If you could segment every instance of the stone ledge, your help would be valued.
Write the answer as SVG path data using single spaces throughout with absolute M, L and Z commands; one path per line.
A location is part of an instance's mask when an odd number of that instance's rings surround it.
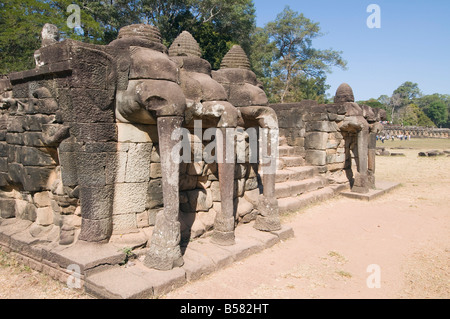
M 189 243 L 184 249 L 184 265 L 180 268 L 176 268 L 169 271 L 159 271 L 146 268 L 140 260 L 134 260 L 127 266 L 116 267 L 87 277 L 85 285 L 86 292 L 98 298 L 123 298 L 128 299 L 158 297 L 167 293 L 189 282 L 194 281 L 230 265 L 234 262 L 239 261 L 270 247 L 294 236 L 292 228 L 284 226 L 279 232 L 261 232 L 253 228 L 253 222 L 236 228 L 236 244 L 232 246 L 219 246 L 211 243 L 209 238 L 202 238 Z
M 399 187 L 401 184 L 399 183 L 383 181 L 377 181 L 376 184 L 375 189 L 371 189 L 368 193 L 364 194 L 357 193 L 349 191 L 346 191 L 339 193 L 343 196 L 349 198 L 362 200 L 369 201 L 373 200 Z
M 173 269 L 169 271 L 159 271 L 145 267 L 140 259 L 136 259 L 123 266 L 125 255 L 115 243 L 101 244 L 79 241 L 69 246 L 61 246 L 56 244 L 33 239 L 28 233 L 31 222 L 13 219 L 4 220 L 0 221 L 0 235 L 3 239 L 0 246 L 5 251 L 13 254 L 17 260 L 33 269 L 47 274 L 54 279 L 66 283 L 71 273 L 66 267 L 74 264 L 79 266 L 81 271 L 80 277 L 82 286 L 88 294 L 98 298 L 130 299 L 159 297 L 190 282 L 194 281 L 273 246 L 295 236 L 292 228 L 283 225 L 280 231 L 264 232 L 256 230 L 253 226 L 254 222 L 237 226 L 236 231 L 236 244 L 232 246 L 219 246 L 210 242 L 210 238 L 201 238 L 189 243 L 183 249 L 185 262 L 183 267 Z

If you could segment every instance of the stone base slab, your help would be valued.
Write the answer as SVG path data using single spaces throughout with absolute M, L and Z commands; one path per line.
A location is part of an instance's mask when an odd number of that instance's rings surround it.
M 377 181 L 375 187 L 375 189 L 370 189 L 368 193 L 362 194 L 349 191 L 344 191 L 340 193 L 342 196 L 354 199 L 369 201 L 373 200 L 395 189 L 401 185 L 400 183 L 384 181 Z
M 273 232 L 264 232 L 254 229 L 254 222 L 238 226 L 236 230 L 236 244 L 231 246 L 220 246 L 211 242 L 211 238 L 207 237 L 194 240 L 182 248 L 184 264 L 181 268 L 175 268 L 169 271 L 160 271 L 147 268 L 143 263 L 144 253 L 140 252 L 141 258 L 128 260 L 124 249 L 114 243 L 91 243 L 79 241 L 69 246 L 61 246 L 57 244 L 33 238 L 28 234 L 31 223 L 13 219 L 0 219 L 0 248 L 6 252 L 11 253 L 16 260 L 30 267 L 64 283 L 73 282 L 73 272 L 74 266 L 81 272 L 78 276 L 80 285 L 88 294 L 98 298 L 127 299 L 148 298 L 157 298 L 185 284 L 199 279 L 203 276 L 207 275 L 269 248 L 294 236 L 292 228 L 283 225 L 281 230 Z

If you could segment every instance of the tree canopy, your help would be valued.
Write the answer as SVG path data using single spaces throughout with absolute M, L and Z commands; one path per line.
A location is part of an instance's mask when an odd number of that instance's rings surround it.
M 185 30 L 190 32 L 198 41 L 204 52 L 203 57 L 212 64 L 213 68 L 218 68 L 223 57 L 233 44 L 240 44 L 248 53 L 250 48 L 250 35 L 255 27 L 255 10 L 252 0 L 232 0 L 228 1 L 210 0 L 117 0 L 111 1 L 75 0 L 6 0 L 0 4 L 0 73 L 7 73 L 27 69 L 33 67 L 33 53 L 40 45 L 39 35 L 44 23 L 52 23 L 59 27 L 63 38 L 70 38 L 86 42 L 106 44 L 116 39 L 119 29 L 124 26 L 137 23 L 148 23 L 159 27 L 164 45 L 169 46 L 180 33 Z M 81 28 L 70 29 L 66 23 L 71 12 L 67 12 L 67 7 L 72 3 L 80 6 L 81 18 Z
M 273 22 L 268 23 L 264 28 L 256 28 L 256 18 L 253 0 L 232 0 L 228 1 L 214 0 L 115 0 L 105 1 L 83 0 L 6 0 L 0 4 L 0 74 L 34 68 L 33 53 L 40 45 L 40 31 L 45 23 L 53 23 L 60 29 L 62 38 L 70 38 L 91 43 L 106 44 L 117 38 L 117 34 L 121 27 L 131 24 L 140 23 L 152 24 L 159 28 L 163 42 L 168 47 L 183 30 L 189 31 L 198 41 L 203 53 L 203 58 L 209 61 L 214 69 L 218 69 L 223 56 L 235 44 L 240 44 L 249 56 L 253 69 L 266 89 L 271 102 L 288 102 L 309 99 L 325 102 L 325 92 L 329 87 L 326 83 L 326 75 L 335 66 L 345 68 L 346 63 L 341 56 L 341 52 L 332 50 L 320 50 L 313 47 L 312 41 L 322 35 L 319 24 L 286 7 Z M 67 12 L 67 7 L 72 3 L 80 6 L 81 18 L 81 28 L 70 29 L 67 25 L 67 20 L 71 12 Z
M 320 24 L 307 18 L 302 14 L 292 10 L 288 6 L 276 17 L 275 21 L 270 22 L 262 29 L 258 29 L 252 36 L 253 43 L 251 59 L 252 65 L 260 79 L 264 83 L 269 94 L 269 99 L 273 102 L 290 102 L 305 99 L 323 100 L 327 89 L 326 80 L 326 73 L 331 72 L 332 67 L 346 68 L 346 62 L 341 56 L 342 52 L 331 50 L 319 50 L 312 46 L 313 40 L 323 35 L 320 31 Z
M 445 95 L 436 93 L 431 95 L 423 95 L 418 84 L 410 81 L 406 81 L 393 91 L 392 96 L 383 95 L 378 98 L 360 102 L 372 106 L 381 107 L 387 111 L 388 119 L 395 124 L 399 124 L 415 126 L 435 126 L 450 127 L 450 95 Z

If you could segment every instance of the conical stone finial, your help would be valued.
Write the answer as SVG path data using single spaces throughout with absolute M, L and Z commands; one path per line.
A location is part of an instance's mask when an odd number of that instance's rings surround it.
M 187 31 L 183 31 L 174 41 L 172 45 L 170 46 L 169 51 L 169 56 L 173 57 L 174 56 L 182 56 L 201 57 L 202 53 L 200 47 L 198 43 L 192 35 Z
M 248 58 L 244 50 L 238 45 L 234 45 L 227 54 L 226 54 L 221 63 L 221 69 L 234 68 L 245 69 L 250 70 L 250 63 Z
M 355 100 L 352 88 L 346 83 L 344 83 L 340 85 L 336 92 L 334 100 L 334 103 L 341 103 L 350 102 L 354 102 Z
M 120 29 L 119 32 L 118 39 L 133 37 L 138 37 L 152 42 L 161 43 L 161 36 L 160 32 L 158 28 L 154 26 L 142 24 L 135 24 L 127 26 Z

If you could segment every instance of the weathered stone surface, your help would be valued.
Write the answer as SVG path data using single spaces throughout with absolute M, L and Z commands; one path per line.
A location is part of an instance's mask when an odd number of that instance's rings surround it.
M 196 162 L 187 164 L 187 174 L 190 175 L 194 176 L 198 176 L 202 175 L 205 164 L 206 163 L 202 161 L 200 162 Z
M 346 83 L 344 83 L 340 85 L 336 92 L 334 103 L 338 104 L 339 103 L 352 102 L 356 101 L 355 100 L 352 88 Z
M 125 179 L 125 183 L 131 183 L 148 182 L 150 179 L 150 170 L 151 160 L 152 144 L 146 143 L 139 143 L 135 144 L 131 144 L 127 156 Z
M 72 134 L 77 137 L 78 141 L 83 142 L 106 142 L 117 141 L 117 128 L 115 123 L 77 123 L 72 126 L 71 129 Z
M 109 239 L 112 233 L 112 219 L 110 218 L 103 219 L 97 220 L 92 220 L 84 218 L 83 217 L 81 227 L 81 232 L 79 236 L 79 240 L 90 242 L 101 242 L 105 241 Z
M 83 218 L 86 218 L 90 220 L 97 220 L 101 219 L 110 218 L 112 214 L 112 209 L 115 195 L 114 191 L 114 187 L 111 185 L 103 187 L 81 187 L 80 191 L 81 205 L 81 211 Z
M 146 48 L 133 47 L 129 79 L 141 79 L 164 80 L 175 82 L 177 81 L 177 65 L 172 61 L 171 61 L 167 55 L 157 51 Z M 147 62 L 151 61 L 151 63 Z
M 197 42 L 189 32 L 183 31 L 173 42 L 169 49 L 169 56 L 173 57 L 174 56 L 189 56 L 196 57 L 200 58 L 202 54 L 200 47 Z
M 120 183 L 115 185 L 114 192 L 113 209 L 114 215 L 118 215 L 122 214 L 143 212 L 147 208 L 153 208 L 155 204 L 154 202 L 158 197 L 156 190 L 156 187 L 149 188 L 150 183 L 153 186 L 152 182 L 149 183 Z M 152 203 L 150 206 L 147 201 L 147 193 Z M 160 202 L 158 200 L 158 205 Z
M 16 217 L 20 219 L 32 221 L 36 221 L 36 206 L 25 200 L 18 200 L 17 198 L 16 203 Z
M 253 211 L 254 207 L 254 206 L 243 197 L 241 197 L 236 200 L 237 202 L 237 208 L 236 217 L 238 217 L 242 218 Z
M 211 209 L 213 205 L 212 191 L 208 189 L 206 190 L 204 190 L 196 189 L 192 191 L 188 191 L 187 194 L 189 201 L 190 206 L 192 211 L 209 211 L 210 207 Z
M 150 178 L 153 179 L 161 178 L 162 176 L 161 167 L 160 163 L 151 163 L 150 166 Z
M 179 185 L 180 191 L 194 190 L 195 189 L 197 185 L 198 177 L 196 176 L 187 175 L 183 175 L 180 179 L 180 187 Z
M 134 213 L 130 213 L 128 214 L 124 214 L 114 215 L 113 218 L 113 233 L 119 233 L 125 231 L 135 230 L 137 227 L 137 221 L 136 214 Z
M 51 207 L 45 207 L 43 208 L 38 208 L 36 211 L 36 220 L 38 225 L 44 226 L 48 226 L 52 224 L 53 224 L 53 211 Z
M 151 180 L 148 184 L 148 188 L 145 207 L 149 209 L 152 209 L 163 205 L 163 198 L 162 183 L 161 179 L 154 179 L 156 180 Z
M 150 248 L 145 257 L 144 263 L 147 267 L 160 270 L 170 270 L 176 267 L 181 267 L 184 263 L 179 245 L 180 241 L 180 223 L 177 221 L 172 221 L 164 217 L 165 213 L 166 212 L 162 211 L 156 215 L 155 228 L 153 232 Z
M 306 159 L 307 162 L 312 165 L 322 166 L 326 164 L 326 151 L 320 150 L 307 150 L 305 159 Z
M 312 122 L 307 122 L 306 126 L 306 130 L 309 131 L 332 132 L 334 132 L 338 130 L 338 126 L 335 122 L 325 121 L 310 121 Z
M 221 69 L 236 68 L 241 69 L 245 69 L 249 70 L 250 68 L 250 63 L 246 54 L 244 50 L 238 45 L 234 45 L 230 50 L 224 57 L 221 64 Z
M 11 218 L 15 217 L 16 207 L 16 201 L 13 199 L 0 199 L 0 216 L 3 218 Z
M 324 150 L 327 148 L 328 140 L 328 133 L 324 132 L 313 132 L 309 133 L 306 133 L 305 140 L 305 148 L 307 149 Z
M 118 131 L 118 142 L 133 143 L 152 143 L 157 142 L 158 139 L 157 134 L 157 130 L 156 125 L 130 124 L 132 123 L 117 123 Z
M 79 185 L 87 187 L 102 187 L 106 185 L 106 169 L 108 158 L 106 153 L 78 153 L 76 157 L 77 162 L 76 163 L 77 172 L 78 180 Z

